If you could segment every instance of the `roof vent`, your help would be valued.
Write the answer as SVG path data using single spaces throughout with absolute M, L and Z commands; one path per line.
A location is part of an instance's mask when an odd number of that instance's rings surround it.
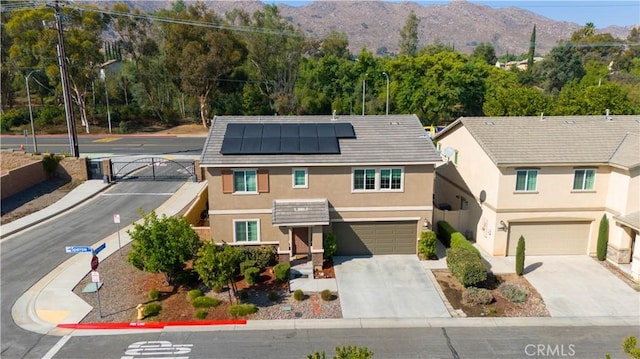
M 332 121 L 336 121 L 337 119 L 336 114 L 336 110 L 334 109 L 332 113 L 332 117 L 331 119 Z
M 613 118 L 610 114 L 610 110 L 608 109 L 606 109 L 605 116 L 605 120 L 608 121 L 612 121 L 613 119 Z
M 544 121 L 545 120 L 544 113 L 545 112 L 541 112 L 540 119 L 542 121 Z
M 487 125 L 495 125 L 495 122 L 489 121 L 485 121 L 484 124 Z
M 390 125 L 399 125 L 401 124 L 397 121 L 392 121 L 394 122 L 389 122 Z
M 577 123 L 573 120 L 566 120 L 565 123 L 570 124 L 574 124 Z

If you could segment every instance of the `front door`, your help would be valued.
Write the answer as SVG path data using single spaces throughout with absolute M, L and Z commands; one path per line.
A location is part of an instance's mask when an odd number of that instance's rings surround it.
M 309 227 L 297 227 L 292 229 L 293 243 L 293 255 L 308 255 L 309 251 Z

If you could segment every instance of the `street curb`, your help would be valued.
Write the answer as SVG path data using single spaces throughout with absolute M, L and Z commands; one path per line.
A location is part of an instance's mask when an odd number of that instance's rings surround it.
M 108 330 L 117 329 L 162 329 L 166 327 L 185 326 L 209 326 L 232 325 L 246 325 L 247 321 L 245 320 L 220 320 L 216 321 L 197 321 L 175 322 L 126 322 L 104 323 L 89 323 L 67 324 L 59 324 L 55 327 L 62 329 L 87 330 L 104 329 Z

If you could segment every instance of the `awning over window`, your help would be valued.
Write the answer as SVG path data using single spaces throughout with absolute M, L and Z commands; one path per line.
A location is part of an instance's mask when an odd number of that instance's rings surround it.
M 274 200 L 272 210 L 272 224 L 275 226 L 300 226 L 329 225 L 329 220 L 328 199 L 311 199 L 309 200 Z

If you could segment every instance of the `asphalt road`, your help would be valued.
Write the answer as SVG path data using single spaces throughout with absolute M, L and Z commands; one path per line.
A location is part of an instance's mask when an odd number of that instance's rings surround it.
M 64 359 L 79 358 L 125 358 L 130 359 L 155 358 L 213 359 L 222 358 L 301 359 L 316 351 L 326 351 L 328 359 L 333 357 L 335 347 L 347 345 L 364 346 L 373 351 L 375 359 L 431 358 L 468 358 L 477 359 L 567 357 L 586 359 L 592 358 L 603 359 L 608 352 L 615 358 L 625 358 L 620 343 L 624 337 L 638 334 L 639 327 L 502 327 L 498 328 L 445 328 L 380 329 L 283 330 L 261 331 L 165 332 L 153 334 L 118 335 L 114 336 L 64 337 L 61 341 L 62 347 L 51 357 Z
M 118 136 L 90 135 L 92 136 L 78 136 L 78 146 L 81 157 L 91 154 L 108 155 L 147 155 L 151 154 L 158 155 L 174 154 L 183 155 L 200 155 L 205 141 L 205 137 L 148 136 L 138 136 L 134 135 Z M 65 153 L 71 153 L 67 135 L 49 135 L 37 137 L 38 152 Z M 0 148 L 18 150 L 22 144 L 27 152 L 34 152 L 32 137 L 26 138 L 22 136 L 0 136 Z
M 156 208 L 170 197 L 183 183 L 175 181 L 159 181 L 153 182 L 134 181 L 118 183 L 105 192 L 75 209 L 23 232 L 4 239 L 0 245 L 0 297 L 1 301 L 0 312 L 1 358 L 42 358 L 60 338 L 32 333 L 24 330 L 14 324 L 11 315 L 11 309 L 16 300 L 27 290 L 43 277 L 70 257 L 65 251 L 65 246 L 79 245 L 86 246 L 92 245 L 115 232 L 113 221 L 113 213 L 121 214 L 121 228 L 140 218 L 138 208 L 146 212 Z M 87 256 L 87 271 L 89 271 L 90 260 Z

